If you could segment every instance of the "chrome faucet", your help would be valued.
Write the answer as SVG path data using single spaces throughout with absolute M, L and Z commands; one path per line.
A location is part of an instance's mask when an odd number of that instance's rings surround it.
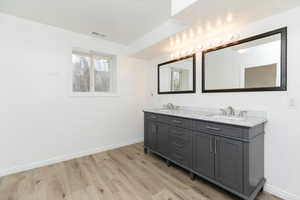
M 226 116 L 227 114 L 227 110 L 226 109 L 222 109 L 221 107 L 220 111 L 223 113 L 221 114 Z
M 168 103 L 166 106 L 168 109 L 173 110 L 175 107 L 172 103 Z
M 243 118 L 246 117 L 246 116 L 248 112 L 249 111 L 240 111 L 239 113 L 239 117 Z
M 229 116 L 234 116 L 235 115 L 235 111 L 233 107 L 231 106 L 230 105 L 227 109 L 229 110 Z
M 222 112 L 222 115 L 233 117 L 233 116 L 237 116 L 242 118 L 246 117 L 246 116 L 248 112 L 249 111 L 242 110 L 237 113 L 239 114 L 237 114 L 235 109 L 231 106 L 229 106 L 225 109 L 222 109 L 221 107 L 220 111 Z
M 227 107 L 229 108 L 224 109 L 220 109 L 223 115 L 228 116 L 234 116 L 235 114 L 235 109 L 231 106 Z
M 169 103 L 163 106 L 170 110 L 175 110 L 181 108 L 178 106 L 173 105 L 175 104 Z

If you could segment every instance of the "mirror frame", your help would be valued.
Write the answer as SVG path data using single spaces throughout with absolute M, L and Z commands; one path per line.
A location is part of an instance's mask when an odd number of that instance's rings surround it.
M 177 94 L 192 93 L 196 93 L 196 54 L 192 54 L 178 59 L 173 60 L 158 64 L 157 72 L 158 82 L 157 81 L 158 85 L 157 90 L 158 94 Z M 160 89 L 160 68 L 161 66 L 176 62 L 187 59 L 189 58 L 193 58 L 193 77 L 192 75 L 193 81 L 193 86 L 192 90 L 174 91 L 161 92 Z
M 229 92 L 250 92 L 271 91 L 287 91 L 287 27 L 283 27 L 283 28 L 278 29 L 268 32 L 254 36 L 234 42 L 224 45 L 206 50 L 202 52 L 202 93 L 208 93 Z M 205 55 L 210 52 L 215 51 L 222 49 L 249 42 L 271 36 L 277 34 L 281 34 L 281 75 L 280 86 L 278 87 L 272 87 L 250 88 L 245 88 L 225 89 L 205 89 Z

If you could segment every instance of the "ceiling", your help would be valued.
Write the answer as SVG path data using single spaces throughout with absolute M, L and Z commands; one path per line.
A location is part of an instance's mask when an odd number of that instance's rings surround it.
M 82 1 L 72 0 L 0 0 L 0 11 L 6 13 L 21 17 L 41 23 L 59 27 L 68 30 L 89 35 L 92 32 L 96 32 L 106 35 L 103 39 L 126 45 L 129 50 L 128 54 L 137 58 L 149 59 L 163 55 L 167 55 L 171 52 L 170 47 L 170 38 L 181 35 L 188 30 L 195 30 L 200 26 L 204 31 L 204 36 L 210 31 L 204 30 L 209 22 L 211 25 L 212 29 L 216 29 L 216 23 L 219 19 L 224 22 L 230 12 L 233 17 L 232 24 L 244 24 L 256 21 L 266 17 L 280 13 L 298 6 L 300 6 L 300 0 L 213 0 L 197 0 L 193 3 L 175 15 L 171 16 L 171 0 L 86 0 Z M 227 24 L 223 22 L 222 27 L 226 28 Z M 177 0 L 181 4 L 182 2 Z
M 199 0 L 178 14 L 173 17 L 173 19 L 182 24 L 186 24 L 187 28 L 183 31 L 178 32 L 176 35 L 182 37 L 183 33 L 192 30 L 196 31 L 199 27 L 203 30 L 200 36 L 201 37 L 205 38 L 209 31 L 205 30 L 208 23 L 211 25 L 211 32 L 217 29 L 216 24 L 219 18 L 223 23 L 220 27 L 224 30 L 226 30 L 226 25 L 228 29 L 230 26 L 235 27 L 239 25 L 253 22 L 264 18 L 269 16 L 278 14 L 287 10 L 300 6 L 300 0 L 251 0 L 247 1 L 243 0 L 222 0 L 224 1 L 216 0 Z M 170 39 L 164 39 L 159 42 L 144 49 L 134 54 L 133 56 L 139 58 L 146 59 L 150 59 L 152 58 L 170 54 L 172 51 L 170 47 Z M 224 23 L 229 13 L 233 16 L 232 22 L 229 24 Z
M 108 36 L 102 39 L 105 39 L 127 45 L 166 21 L 171 17 L 171 0 L 0 0 L 0 11 L 20 17 L 32 20 L 37 22 L 54 26 L 80 33 L 89 34 L 94 31 Z

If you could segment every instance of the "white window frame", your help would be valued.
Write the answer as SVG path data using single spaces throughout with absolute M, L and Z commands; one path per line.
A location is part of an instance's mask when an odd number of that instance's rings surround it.
M 117 91 L 118 76 L 119 78 L 117 67 L 117 57 L 114 55 L 110 55 L 93 51 L 89 51 L 87 52 L 83 50 L 74 50 L 73 48 L 71 55 L 75 54 L 85 56 L 89 56 L 91 59 L 90 80 L 90 90 L 92 91 L 86 92 L 74 92 L 73 89 L 73 63 L 71 59 L 71 66 L 69 76 L 70 82 L 69 80 L 70 92 L 70 96 L 75 97 L 115 97 L 119 96 L 119 95 Z M 95 68 L 94 62 L 94 58 L 100 58 L 102 57 L 107 58 L 107 57 L 111 58 L 112 64 L 112 68 L 110 88 L 110 92 L 99 92 L 95 91 L 95 84 L 94 80 L 95 76 L 94 72 Z

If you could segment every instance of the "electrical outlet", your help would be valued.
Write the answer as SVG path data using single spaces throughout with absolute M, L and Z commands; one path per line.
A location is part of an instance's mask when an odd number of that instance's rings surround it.
M 288 107 L 291 109 L 295 109 L 297 106 L 296 99 L 294 98 L 289 98 L 288 103 Z

